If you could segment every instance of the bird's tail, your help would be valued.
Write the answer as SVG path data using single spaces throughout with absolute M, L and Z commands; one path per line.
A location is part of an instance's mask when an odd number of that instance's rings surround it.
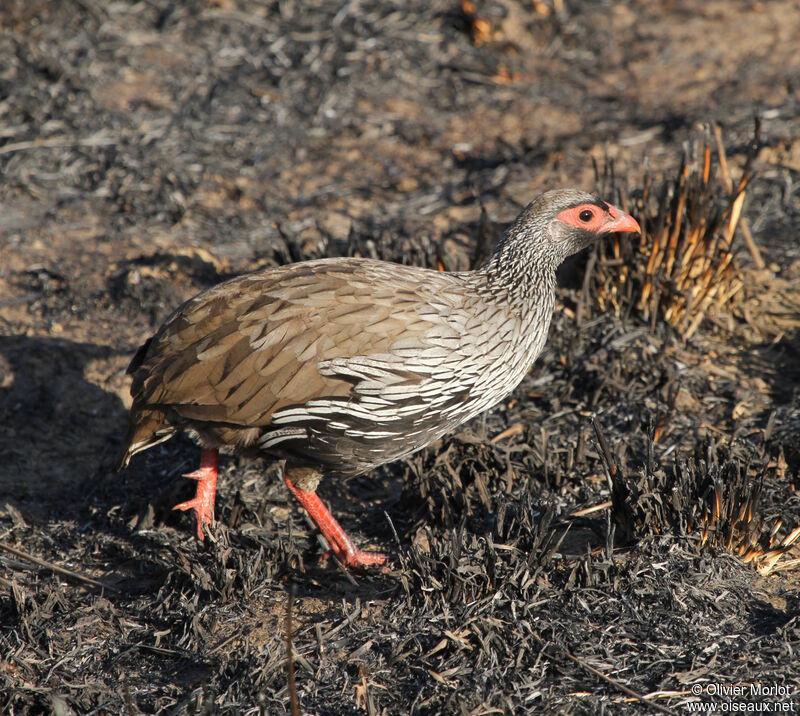
M 132 412 L 130 426 L 122 448 L 116 462 L 116 471 L 122 470 L 127 467 L 131 458 L 135 454 L 167 440 L 175 434 L 176 429 L 167 422 L 164 412 L 157 409 L 145 409 Z

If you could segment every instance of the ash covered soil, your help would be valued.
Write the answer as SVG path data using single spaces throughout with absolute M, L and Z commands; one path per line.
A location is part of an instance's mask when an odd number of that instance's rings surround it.
M 800 16 L 795 2 L 496 2 L 462 6 L 457 2 L 126 2 L 13 0 L 0 5 L 0 546 L 0 589 L 0 709 L 5 713 L 291 713 L 286 641 L 289 596 L 297 698 L 302 714 L 399 713 L 645 712 L 658 707 L 684 712 L 693 684 L 800 684 L 800 599 L 796 543 L 767 571 L 762 554 L 800 523 L 800 191 Z M 233 274 L 320 256 L 360 255 L 451 270 L 464 269 L 534 195 L 553 186 L 596 186 L 594 166 L 615 166 L 615 202 L 642 185 L 645 157 L 654 176 L 674 176 L 684 149 L 713 121 L 722 126 L 732 177 L 738 178 L 748 154 L 755 112 L 763 123 L 743 213 L 767 265 L 759 271 L 737 235 L 733 243 L 745 287 L 687 340 L 662 321 L 646 321 L 634 311 L 600 311 L 581 280 L 585 259 L 565 269 L 547 349 L 519 388 L 496 409 L 412 458 L 345 483 L 323 482 L 320 492 L 358 544 L 394 555 L 387 572 L 349 575 L 329 561 L 269 462 L 228 456 L 222 465 L 213 539 L 197 544 L 189 515 L 169 509 L 190 495 L 199 450 L 177 438 L 136 457 L 123 474 L 112 470 L 130 406 L 125 368 L 136 348 L 183 299 Z M 745 519 L 761 548 L 749 564 L 738 556 L 729 524 Z

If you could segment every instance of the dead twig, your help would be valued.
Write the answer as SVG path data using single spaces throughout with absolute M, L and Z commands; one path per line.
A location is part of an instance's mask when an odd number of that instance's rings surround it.
M 563 650 L 563 654 L 570 660 L 577 665 L 586 670 L 637 701 L 657 712 L 673 716 L 677 716 L 674 711 L 650 700 L 626 686 L 619 681 L 610 677 L 581 659 L 572 655 L 568 650 Z
M 45 149 L 79 147 L 102 147 L 111 146 L 117 144 L 117 140 L 104 134 L 103 132 L 99 132 L 94 135 L 83 139 L 59 137 L 55 137 L 22 141 L 10 143 L 0 147 L 0 156 L 17 152 L 36 149 Z
M 612 480 L 617 476 L 617 467 L 615 462 L 612 457 L 606 441 L 602 433 L 595 417 L 592 417 L 592 425 L 598 442 L 601 449 L 603 458 Z
M 0 542 L 0 550 L 1 550 L 44 568 L 72 579 L 97 588 L 110 591 L 118 594 L 122 592 L 117 588 L 79 573 L 74 570 L 65 568 L 7 544 Z
M 512 425 L 491 438 L 490 444 L 494 445 L 507 439 L 524 433 L 524 428 L 523 423 L 519 422 Z
M 717 123 L 713 123 L 712 130 L 714 135 L 719 158 L 720 166 L 721 178 L 728 193 L 733 193 L 733 183 L 729 174 L 726 155 L 722 138 L 722 132 L 720 127 Z M 739 222 L 739 226 L 747 248 L 755 264 L 758 269 L 764 269 L 766 265 L 758 247 L 753 238 L 746 218 L 742 217 Z
M 583 517 L 608 509 L 612 506 L 613 502 L 611 500 L 607 500 L 592 506 L 574 511 L 568 514 L 569 516 L 574 518 Z
M 288 687 L 292 712 L 292 716 L 299 716 L 300 712 L 295 679 L 292 638 L 292 615 L 293 593 L 295 588 L 292 584 L 288 591 L 286 613 L 286 635 L 287 657 L 288 683 Z

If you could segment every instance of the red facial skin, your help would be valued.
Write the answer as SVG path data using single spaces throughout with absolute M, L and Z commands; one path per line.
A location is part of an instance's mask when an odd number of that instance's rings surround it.
M 557 215 L 556 219 L 571 226 L 599 234 L 612 233 L 641 232 L 638 222 L 631 216 L 612 205 L 608 205 L 607 211 L 595 204 L 585 203 L 562 211 Z

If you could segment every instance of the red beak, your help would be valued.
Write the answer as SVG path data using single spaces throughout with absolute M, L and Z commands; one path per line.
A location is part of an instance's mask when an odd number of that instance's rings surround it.
M 638 223 L 633 217 L 612 205 L 609 205 L 608 212 L 612 220 L 605 222 L 601 228 L 601 233 L 625 233 L 630 232 L 641 233 L 641 229 Z

